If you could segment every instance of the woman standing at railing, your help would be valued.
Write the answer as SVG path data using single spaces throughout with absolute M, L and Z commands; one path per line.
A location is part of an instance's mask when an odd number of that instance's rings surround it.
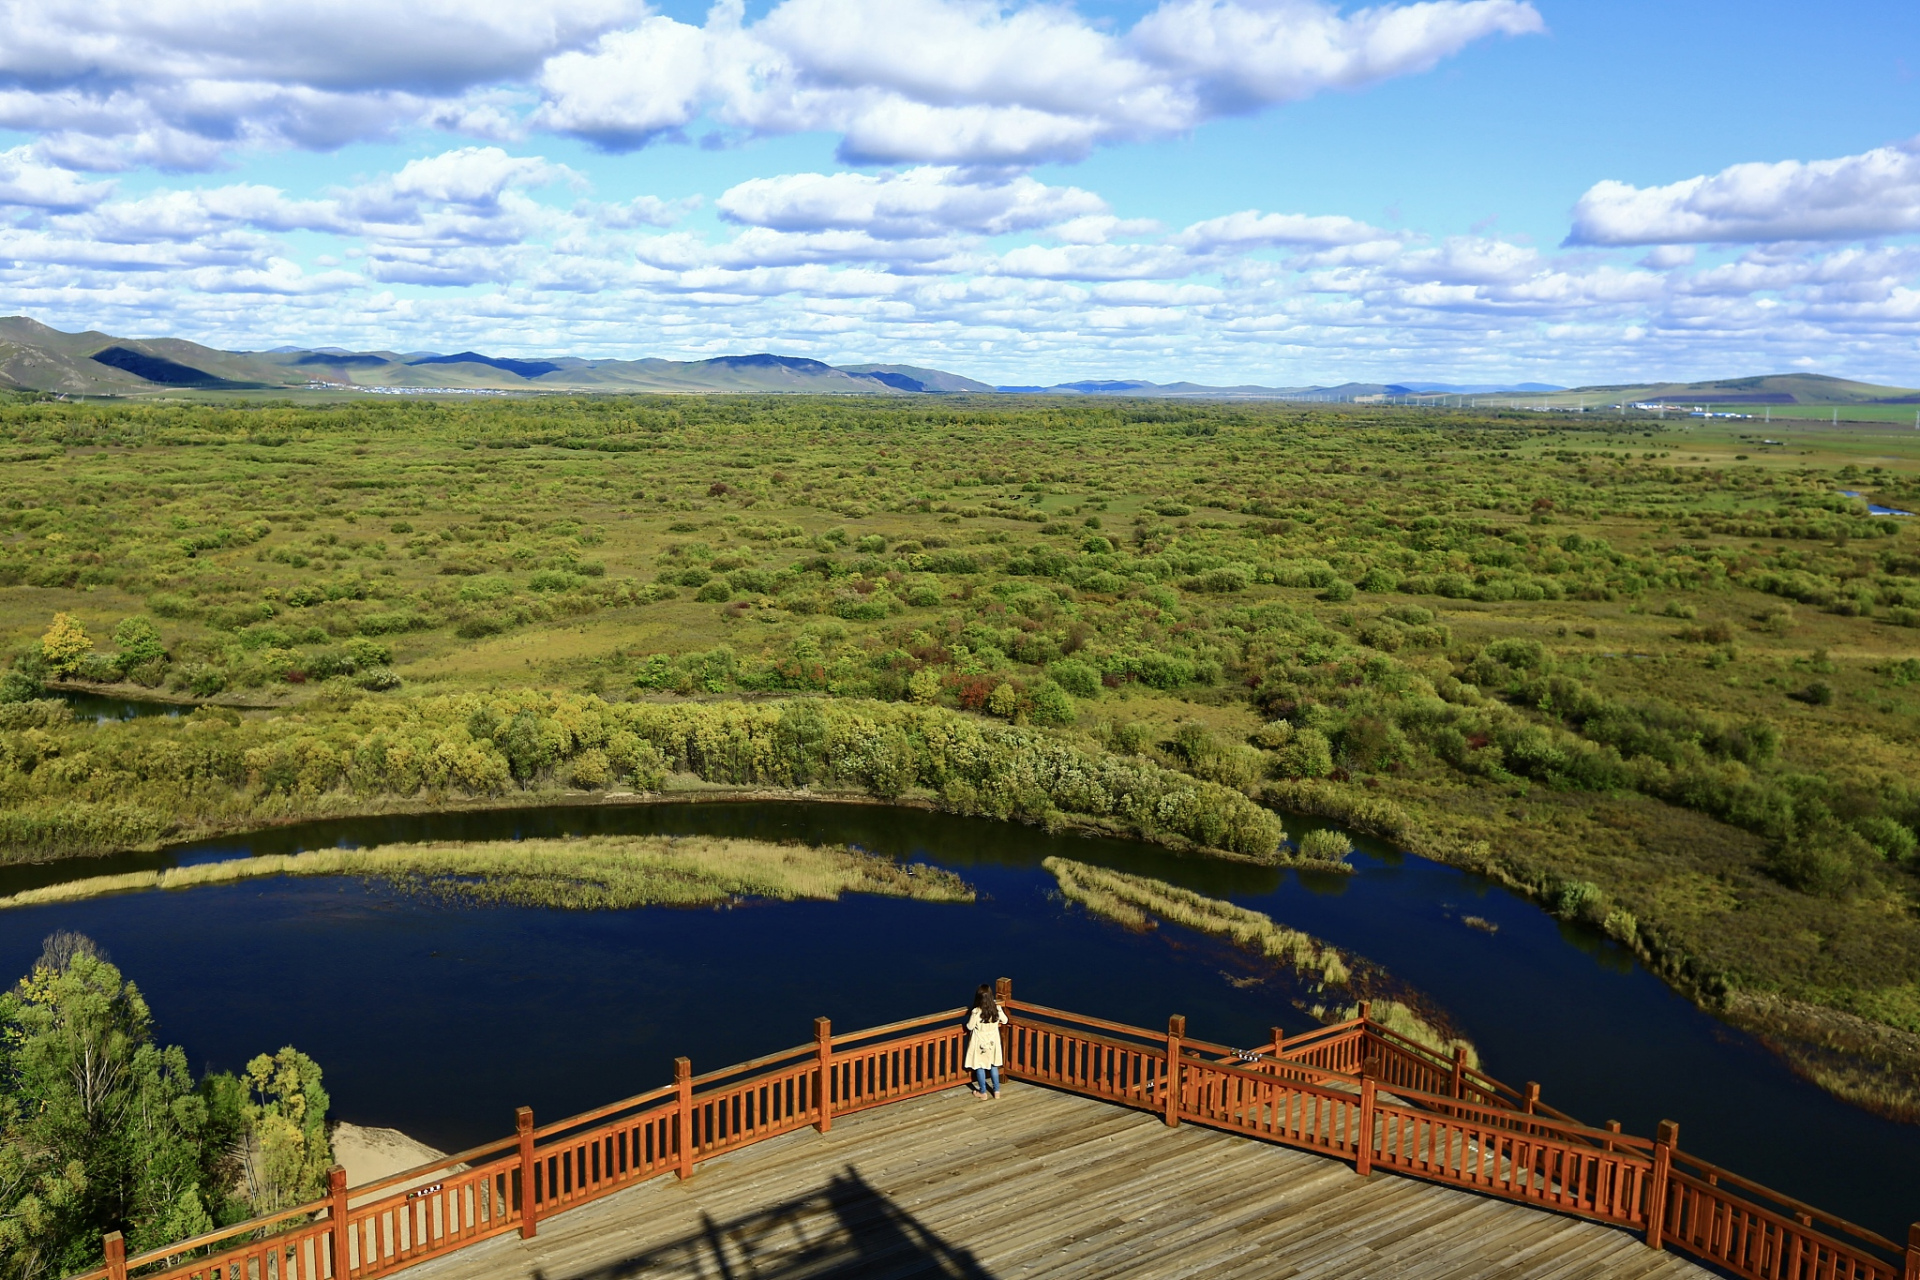
M 1000 1092 L 1000 1068 L 1004 1060 L 999 1026 L 1008 1023 L 1008 1014 L 998 1005 L 990 984 L 981 984 L 977 990 L 975 1000 L 965 1026 L 970 1035 L 963 1065 L 974 1072 L 973 1088 L 977 1097 L 998 1099 Z M 990 1075 L 991 1093 L 987 1090 Z

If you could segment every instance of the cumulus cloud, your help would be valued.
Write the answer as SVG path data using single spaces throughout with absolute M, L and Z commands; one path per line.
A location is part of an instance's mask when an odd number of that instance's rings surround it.
M 1312 211 L 1250 209 L 1171 228 L 1113 210 L 1093 191 L 981 166 L 918 165 L 887 172 L 795 172 L 739 182 L 716 200 L 717 221 L 684 218 L 699 202 L 648 194 L 602 204 L 565 167 L 507 146 L 458 146 L 348 186 L 299 193 L 252 181 L 119 193 L 28 149 L 0 153 L 0 179 L 21 193 L 0 221 L 0 282 L 11 306 L 64 326 L 171 332 L 233 346 L 258 346 L 261 332 L 317 345 L 442 346 L 686 357 L 758 348 L 775 332 L 796 349 L 830 359 L 904 359 L 1011 382 L 1041 381 L 1046 374 L 1185 376 L 1204 381 L 1307 381 L 1320 373 L 1385 378 L 1442 366 L 1487 382 L 1522 372 L 1605 382 L 1624 367 L 1786 367 L 1796 358 L 1845 354 L 1854 373 L 1868 356 L 1908 362 L 1920 331 L 1920 246 L 1765 242 L 1735 256 L 1660 245 L 1629 266 L 1627 253 L 1547 251 L 1494 234 L 1436 237 Z
M 1745 243 L 1852 240 L 1920 231 L 1920 136 L 1904 142 L 1837 159 L 1737 164 L 1712 175 L 1699 176 L 1664 186 L 1643 188 L 1608 179 L 1595 185 L 1575 204 L 1570 245 Z
M 1392 234 L 1348 217 L 1269 213 L 1248 210 L 1195 223 L 1180 234 L 1174 242 L 1198 252 L 1243 251 L 1251 249 L 1284 246 L 1332 247 L 1395 239 Z
M 107 199 L 114 192 L 112 183 L 86 181 L 68 169 L 44 163 L 29 146 L 0 152 L 0 204 L 26 209 L 67 212 L 89 208 Z
M 1423 71 L 1481 39 L 1544 29 L 1529 0 L 1421 0 L 1343 12 L 1328 0 L 1165 0 L 1128 30 L 1115 31 L 1066 4 L 991 0 L 780 0 L 751 22 L 741 0 L 719 0 L 701 25 L 654 13 L 643 0 L 315 0 L 297 5 L 257 0 L 156 0 L 137 6 L 94 0 L 0 0 L 0 126 L 37 135 L 47 157 L 70 167 L 208 169 L 242 147 L 334 148 L 422 124 L 501 142 L 538 127 L 620 151 L 679 137 L 702 117 L 755 135 L 827 130 L 840 136 L 842 157 L 866 163 L 1027 164 L 1080 157 L 1104 143 L 1177 134 L 1215 118 Z
M 79 0 L 0 0 L 0 127 L 42 134 L 68 163 L 111 169 L 144 162 L 172 168 L 205 168 L 234 145 L 287 145 L 325 148 L 383 134 L 398 124 L 433 116 L 438 105 L 493 84 L 531 81 L 548 60 L 640 20 L 646 6 L 637 0 L 412 0 L 315 0 L 297 5 L 261 0 L 155 0 L 137 5 Z M 472 123 L 485 128 L 490 119 L 474 113 Z
M 924 166 L 896 174 L 812 173 L 749 180 L 726 191 L 716 204 L 722 216 L 730 222 L 785 231 L 859 229 L 881 239 L 903 239 L 957 233 L 995 235 L 1041 227 L 1108 212 L 1105 200 L 1080 188 L 1049 186 L 1029 177 L 978 179 L 951 167 Z
M 1078 158 L 1102 143 L 1180 133 L 1213 118 L 1424 70 L 1480 39 L 1542 31 L 1539 13 L 1523 0 L 1433 0 L 1342 15 L 1331 4 L 1250 0 L 1169 0 L 1118 36 L 1064 6 L 1029 4 L 1009 8 L 986 0 L 783 0 L 756 23 L 746 24 L 740 0 L 721 0 L 701 28 L 659 16 L 600 38 L 590 51 L 558 55 L 545 66 L 538 125 L 618 148 L 636 147 L 683 130 L 704 113 L 756 133 L 827 131 L 842 135 L 841 157 L 855 162 L 1021 164 Z

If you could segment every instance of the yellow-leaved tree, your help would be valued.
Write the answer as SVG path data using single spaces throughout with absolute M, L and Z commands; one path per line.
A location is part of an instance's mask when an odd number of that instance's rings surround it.
M 325 1125 L 329 1099 L 321 1083 L 321 1070 L 308 1056 L 288 1046 L 273 1056 L 262 1054 L 248 1063 L 243 1079 L 248 1095 L 243 1111 L 248 1127 L 244 1163 L 248 1197 L 256 1214 L 270 1214 L 317 1198 L 324 1193 L 327 1170 L 333 1161 Z
M 49 670 L 56 674 L 65 675 L 74 671 L 93 648 L 93 641 L 86 633 L 82 625 L 65 612 L 54 614 L 50 627 L 41 639 L 42 654 Z

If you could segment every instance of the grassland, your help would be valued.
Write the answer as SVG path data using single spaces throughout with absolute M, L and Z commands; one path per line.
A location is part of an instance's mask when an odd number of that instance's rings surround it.
M 470 901 L 592 910 L 657 905 L 704 905 L 742 898 L 835 900 L 844 892 L 955 902 L 973 902 L 974 892 L 950 872 L 922 864 L 903 864 L 861 851 L 736 839 L 626 836 L 513 841 L 391 845 L 365 850 L 325 850 L 239 859 L 68 881 L 0 898 L 0 909 L 69 901 L 149 889 L 173 891 L 281 876 L 341 876 L 377 880 L 417 892 Z
M 1 685 L 0 835 L 14 856 L 51 856 L 322 813 L 702 786 L 840 788 L 1031 821 L 1088 824 L 1251 857 L 1289 857 L 1275 811 L 1311 812 L 1504 880 L 1568 919 L 1618 939 L 1702 1003 L 1798 1044 L 1811 1015 L 1858 1061 L 1906 1062 L 1899 1034 L 1919 1034 L 1920 521 L 1871 517 L 1863 500 L 1920 510 L 1920 450 L 1911 431 L 1781 427 L 1761 446 L 1749 424 L 1639 422 L 1583 415 L 1004 398 L 976 400 L 608 399 L 466 404 L 0 406 L 0 637 L 16 656 Z M 35 699 L 45 685 L 156 693 L 204 704 L 189 717 L 90 727 Z

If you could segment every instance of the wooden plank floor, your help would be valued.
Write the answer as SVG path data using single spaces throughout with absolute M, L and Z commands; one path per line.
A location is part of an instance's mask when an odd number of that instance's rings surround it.
M 1011 1084 L 997 1104 L 957 1090 L 842 1118 L 827 1136 L 804 1130 L 707 1163 L 685 1184 L 666 1176 L 541 1222 L 536 1240 L 495 1239 L 410 1270 L 410 1280 L 636 1280 L 641 1277 L 783 1280 L 824 1277 L 1086 1278 L 1283 1277 L 1511 1277 L 1532 1280 L 1705 1277 L 1707 1272 L 1616 1229 L 1382 1173 L 1362 1181 L 1345 1163 L 1192 1126 L 1169 1131 L 1157 1117 L 1035 1087 Z

